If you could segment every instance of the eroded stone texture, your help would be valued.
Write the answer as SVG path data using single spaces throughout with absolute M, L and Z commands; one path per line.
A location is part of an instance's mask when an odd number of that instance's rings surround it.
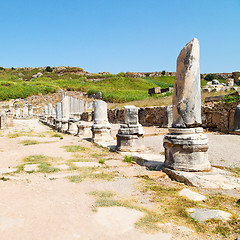
M 56 119 L 61 119 L 62 117 L 62 107 L 60 102 L 59 101 L 56 105 Z
M 199 41 L 195 38 L 185 46 L 180 53 L 177 60 L 177 72 L 175 82 L 173 100 L 173 121 L 172 128 L 169 128 L 169 133 L 164 136 L 163 144 L 165 149 L 165 159 L 164 166 L 173 170 L 188 171 L 210 171 L 211 166 L 208 160 L 208 139 L 203 133 L 203 128 L 198 127 L 201 123 L 201 99 L 200 76 L 199 51 Z
M 99 124 L 108 123 L 107 110 L 107 103 L 101 100 L 96 100 L 94 103 L 94 123 Z
M 62 103 L 62 117 L 65 118 L 69 118 L 70 110 L 70 100 L 69 96 L 65 96 L 67 97 L 64 97 L 61 103 Z
M 199 51 L 199 41 L 195 38 L 187 44 L 182 50 L 179 55 L 177 61 L 177 70 L 174 89 L 173 102 L 173 127 L 192 127 L 197 126 L 201 124 L 201 99 L 200 76 Z
M 32 104 L 28 104 L 28 115 L 29 117 L 33 117 L 33 108 Z
M 111 126 L 108 121 L 107 114 L 107 103 L 101 100 L 96 100 L 94 103 L 94 123 L 91 129 L 92 131 L 92 141 L 97 143 L 100 142 L 108 142 L 113 140 L 112 136 L 111 135 Z
M 138 108 L 134 106 L 125 106 L 124 109 L 124 116 L 125 124 L 121 124 L 117 136 L 117 144 L 116 149 L 119 151 L 140 151 L 144 149 L 143 140 L 143 136 L 144 132 L 141 124 L 139 124 L 138 119 Z
M 1 111 L 0 116 L 0 129 L 5 129 L 6 127 L 6 112 L 5 111 Z

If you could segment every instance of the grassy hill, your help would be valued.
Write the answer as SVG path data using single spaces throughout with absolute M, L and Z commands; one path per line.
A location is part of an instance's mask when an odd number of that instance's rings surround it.
M 173 87 L 174 83 L 174 77 L 166 77 L 166 76 L 154 78 L 143 78 L 125 77 L 120 74 L 115 75 L 111 74 L 86 74 L 81 68 L 67 68 L 67 69 L 49 72 L 44 69 L 30 69 L 30 70 L 21 68 L 19 69 L 10 69 L 0 68 L 0 100 L 4 100 L 20 98 L 25 98 L 29 96 L 34 95 L 53 93 L 60 89 L 71 91 L 78 91 L 87 92 L 90 94 L 96 93 L 100 91 L 103 95 L 103 100 L 111 102 L 126 102 L 148 98 L 148 89 L 150 88 L 159 86 L 164 87 Z M 33 76 L 39 72 L 43 75 L 35 79 Z M 162 97 L 160 95 L 151 97 Z
M 61 89 L 71 91 L 81 91 L 90 94 L 102 92 L 104 101 L 121 103 L 146 99 L 150 99 L 162 98 L 162 95 L 154 95 L 150 97 L 148 94 L 148 89 L 159 86 L 163 88 L 169 87 L 173 87 L 175 78 L 174 76 L 149 77 L 143 78 L 139 78 L 127 76 L 123 73 L 115 74 L 89 74 L 82 69 L 77 67 L 67 67 L 63 69 L 59 68 L 53 69 L 49 67 L 48 69 L 42 68 L 35 68 L 31 69 L 23 68 L 14 69 L 0 68 L 0 100 L 4 100 L 20 98 L 25 98 L 32 95 L 39 95 L 53 93 Z M 41 76 L 37 78 L 33 76 L 39 72 Z M 202 81 L 202 85 L 206 85 L 206 81 Z M 170 92 L 165 95 L 172 95 L 172 93 Z

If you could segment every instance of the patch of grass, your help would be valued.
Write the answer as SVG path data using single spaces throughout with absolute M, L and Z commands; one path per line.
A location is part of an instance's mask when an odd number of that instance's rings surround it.
M 75 165 L 70 162 L 67 164 L 69 167 L 67 170 L 69 171 L 73 171 L 78 169 L 79 168 L 75 166 Z
M 36 163 L 47 162 L 45 161 L 49 160 L 50 157 L 42 155 L 31 155 L 26 157 L 22 160 L 25 162 L 30 163 Z
M 123 161 L 128 163 L 132 163 L 134 160 L 133 156 L 131 155 L 125 155 Z
M 160 154 L 165 156 L 165 152 L 161 152 Z
M 45 137 L 45 135 L 41 133 L 38 133 L 31 131 L 27 132 L 18 132 L 10 133 L 6 136 L 9 138 L 15 138 L 23 136 L 30 137 Z
M 21 141 L 20 144 L 23 144 L 25 146 L 33 145 L 42 144 L 53 143 L 53 141 L 50 141 L 42 142 L 35 140 L 23 140 L 25 141 Z
M 16 173 L 19 173 L 25 170 L 24 169 L 25 164 L 20 164 L 22 165 L 18 165 L 16 168 L 18 169 L 14 172 Z
M 21 136 L 21 134 L 19 133 L 10 133 L 6 136 L 9 138 L 16 138 Z
M 67 151 L 65 152 L 83 152 L 87 150 L 87 148 L 77 145 L 69 145 L 61 147 L 63 148 Z
M 42 162 L 38 167 L 38 172 L 45 173 L 50 173 L 60 171 L 60 169 L 53 167 L 48 163 L 44 162 Z
M 101 158 L 100 158 L 98 162 L 101 164 L 105 164 L 105 160 Z
M 43 163 L 43 162 L 47 163 L 54 162 L 62 160 L 61 158 L 57 158 L 49 156 L 41 155 L 32 155 L 28 156 L 24 158 L 23 157 L 23 162 L 28 163 L 33 163 L 31 164 L 38 163 Z
M 93 180 L 93 181 L 97 180 L 101 180 L 112 181 L 116 175 L 115 172 L 105 172 L 101 169 L 98 168 L 100 167 L 80 167 L 76 169 L 79 173 L 79 178 L 81 178 L 81 182 L 83 180 Z M 70 180 L 71 182 L 71 179 Z
M 83 178 L 82 180 L 82 176 L 78 175 L 74 176 L 70 176 L 67 178 L 71 181 L 70 182 L 78 183 L 82 182 Z
M 202 202 L 197 202 L 191 201 L 183 197 L 178 194 L 182 188 L 181 184 L 174 183 L 175 187 L 172 187 L 165 184 L 149 178 L 143 178 L 144 186 L 145 191 L 150 191 L 152 195 L 151 201 L 155 203 L 162 212 L 160 221 L 168 222 L 169 221 L 175 222 L 175 224 L 182 224 L 192 226 L 194 226 L 197 232 L 212 234 L 220 234 L 224 237 L 240 233 L 240 219 L 237 217 L 239 213 L 239 208 L 238 203 L 236 198 L 220 194 L 215 194 L 208 197 L 208 201 Z M 215 220 L 207 221 L 205 225 L 195 220 L 190 217 L 188 211 L 186 210 L 190 208 L 198 208 L 217 209 L 229 212 L 233 215 L 233 219 L 225 223 L 216 221 Z
M 231 167 L 227 169 L 229 170 L 233 173 L 235 173 L 233 174 L 237 177 L 240 177 L 240 167 Z
M 62 136 L 62 135 L 58 133 L 55 133 L 50 136 L 52 137 L 61 138 Z
M 223 102 L 226 103 L 231 103 L 239 101 L 240 97 L 239 95 L 232 95 L 228 94 L 230 95 L 225 95 L 223 98 Z
M 23 140 L 25 141 L 21 141 L 20 144 L 22 144 L 26 146 L 31 145 L 36 145 L 42 143 L 36 140 Z
M 1 176 L 0 180 L 4 181 L 8 181 L 9 179 L 10 178 L 2 177 Z
M 105 152 L 102 152 L 98 153 L 93 153 L 89 155 L 93 158 L 97 158 L 98 159 L 100 157 L 106 157 L 108 154 Z
M 115 206 L 124 207 L 137 210 L 143 212 L 144 216 L 138 220 L 135 224 L 136 227 L 143 230 L 147 231 L 156 232 L 160 228 L 155 224 L 160 221 L 161 217 L 161 214 L 157 213 L 156 213 L 141 206 L 138 206 L 134 201 L 126 199 L 116 199 L 116 195 L 114 192 L 108 191 L 94 191 L 89 193 L 91 195 L 95 197 L 96 198 L 95 205 L 92 211 L 96 211 L 97 207 L 110 207 Z

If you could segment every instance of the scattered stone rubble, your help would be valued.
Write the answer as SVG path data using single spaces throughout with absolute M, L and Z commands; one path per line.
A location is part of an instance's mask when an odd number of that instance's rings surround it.
M 207 83 L 202 89 L 203 92 L 218 92 L 222 91 L 223 92 L 227 92 L 231 90 L 236 91 L 238 91 L 240 88 L 235 86 L 234 88 L 234 79 L 232 78 L 227 78 L 225 83 L 220 84 L 220 82 L 218 80 L 214 79 L 210 82 Z

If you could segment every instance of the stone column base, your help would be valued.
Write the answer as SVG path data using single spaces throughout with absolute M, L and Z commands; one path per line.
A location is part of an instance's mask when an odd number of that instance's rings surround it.
M 92 129 L 91 127 L 92 133 L 92 142 L 96 142 L 94 143 L 101 142 L 108 142 L 113 141 L 113 137 L 111 135 L 111 125 L 109 124 L 93 124 Z
M 65 133 L 68 129 L 68 119 L 62 119 L 61 124 L 61 129 L 60 127 L 59 131 Z
M 86 122 L 80 122 L 78 123 L 77 124 L 78 131 L 76 135 L 76 136 L 81 137 L 88 137 L 92 136 L 92 132 L 91 130 L 92 124 L 90 124 Z
M 145 149 L 144 145 L 143 144 L 143 135 L 127 135 L 117 134 L 117 143 L 116 150 L 119 151 L 127 152 L 132 151 L 141 151 Z
M 71 119 L 68 121 L 68 128 L 66 132 L 66 133 L 71 134 L 76 134 L 78 131 L 77 123 L 78 121 L 79 120 Z
M 61 119 L 56 119 L 55 122 L 55 130 L 60 131 L 62 123 Z
M 164 166 L 171 169 L 175 170 L 186 171 L 208 171 L 212 168 L 208 159 L 208 140 L 205 134 L 203 134 L 203 128 L 169 128 L 169 133 L 165 135 L 163 141 L 163 145 L 165 149 L 165 159 Z

